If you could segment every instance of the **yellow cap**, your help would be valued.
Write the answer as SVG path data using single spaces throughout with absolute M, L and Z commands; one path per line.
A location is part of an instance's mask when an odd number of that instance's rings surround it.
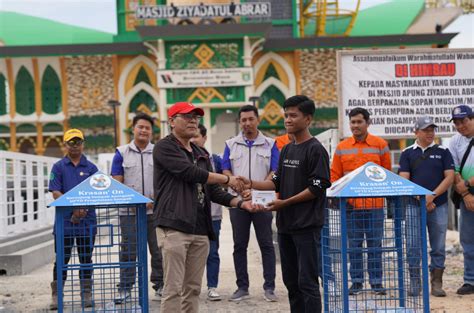
M 78 129 L 69 129 L 69 130 L 65 132 L 63 138 L 64 142 L 67 142 L 74 138 L 79 138 L 83 140 L 84 140 L 84 136 L 82 132 Z

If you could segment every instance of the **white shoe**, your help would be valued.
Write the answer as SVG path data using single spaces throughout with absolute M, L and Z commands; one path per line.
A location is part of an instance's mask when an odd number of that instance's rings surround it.
M 221 300 L 221 296 L 220 295 L 216 290 L 216 288 L 209 288 L 207 294 L 207 299 L 210 301 L 219 301 Z
M 118 297 L 115 298 L 114 301 L 115 304 L 123 304 L 121 303 L 126 302 L 127 299 L 131 297 L 131 292 L 129 291 L 120 291 Z

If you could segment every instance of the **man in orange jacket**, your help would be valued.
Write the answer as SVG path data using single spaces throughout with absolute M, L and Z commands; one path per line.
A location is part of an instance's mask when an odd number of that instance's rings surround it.
M 386 291 L 382 284 L 382 256 L 381 247 L 383 235 L 384 213 L 384 198 L 359 198 L 347 200 L 347 230 L 350 250 L 349 254 L 352 285 L 349 290 L 349 295 L 355 295 L 362 291 L 364 280 L 364 270 L 362 249 L 365 235 L 368 250 L 367 265 L 369 276 L 369 282 L 373 291 L 377 294 L 384 295 Z M 353 108 L 349 114 L 351 131 L 353 136 L 344 140 L 338 144 L 331 167 L 331 182 L 335 181 L 368 162 L 373 162 L 391 171 L 391 161 L 389 149 L 387 142 L 381 138 L 368 134 L 368 128 L 370 124 L 370 114 L 365 108 Z

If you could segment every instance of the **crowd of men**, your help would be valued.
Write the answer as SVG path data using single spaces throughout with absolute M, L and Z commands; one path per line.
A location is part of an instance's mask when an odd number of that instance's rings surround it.
M 217 290 L 219 270 L 219 238 L 222 216 L 222 206 L 229 208 L 234 244 L 233 255 L 237 290 L 230 296 L 229 301 L 241 301 L 250 297 L 249 290 L 250 281 L 247 269 L 247 251 L 252 223 L 261 250 L 264 282 L 262 296 L 265 301 L 278 301 L 275 291 L 276 264 L 271 225 L 275 211 L 282 274 L 292 312 L 322 312 L 318 277 L 321 268 L 320 241 L 326 203 L 326 190 L 332 183 L 368 162 L 373 162 L 391 171 L 390 151 L 386 141 L 369 133 L 370 115 L 365 108 L 355 108 L 349 114 L 350 128 L 353 136 L 340 142 L 330 165 L 328 152 L 309 132 L 315 110 L 315 103 L 306 96 L 297 95 L 287 99 L 283 105 L 286 134 L 274 140 L 258 130 L 259 116 L 257 108 L 250 105 L 241 107 L 238 114 L 241 133 L 226 141 L 222 158 L 203 148 L 207 137 L 207 129 L 199 123 L 205 112 L 191 103 L 179 102 L 167 110 L 171 134 L 155 143 L 151 143 L 154 120 L 149 116 L 139 112 L 132 121 L 133 140 L 129 144 L 118 147 L 114 156 L 111 173 L 113 178 L 154 201 L 147 206 L 147 236 L 152 268 L 150 277 L 155 293 L 155 300 L 161 301 L 161 312 L 198 312 L 199 298 L 205 268 L 207 268 L 207 299 L 213 301 L 222 300 Z M 452 185 L 454 205 L 460 209 L 460 238 L 464 256 L 464 283 L 456 292 L 461 295 L 474 294 L 474 167 L 474 114 L 470 107 L 462 105 L 453 109 L 451 119 L 457 131 L 448 148 L 435 143 L 436 126 L 431 116 L 420 117 L 414 125 L 415 143 L 402 151 L 399 175 L 434 192 L 426 198 L 427 220 L 430 248 L 431 295 L 439 297 L 446 296 L 442 283 L 446 256 L 445 245 L 448 216 L 448 190 Z M 349 199 L 347 235 L 350 251 L 351 296 L 364 291 L 364 267 L 361 249 L 365 241 L 368 248 L 368 281 L 375 294 L 383 295 L 387 292 L 383 284 L 382 246 L 385 198 Z M 52 169 L 49 188 L 55 200 L 96 172 L 98 168 L 83 155 L 85 139 L 81 130 L 71 129 L 64 134 L 65 157 L 56 163 Z M 70 250 L 76 244 L 81 265 L 91 263 L 95 238 L 94 227 L 86 227 L 97 223 L 94 210 L 76 209 L 63 222 L 66 229 L 82 229 L 65 234 L 66 246 Z M 120 209 L 119 221 L 121 231 L 120 262 L 128 262 L 136 260 L 135 212 L 131 209 Z M 115 303 L 121 304 L 130 297 L 136 276 L 134 268 L 122 268 Z M 93 270 L 80 270 L 82 306 L 89 307 L 94 305 L 92 296 Z M 409 260 L 409 296 L 420 295 L 419 258 Z M 251 190 L 276 190 L 278 197 L 266 206 L 253 204 Z M 57 309 L 56 263 L 53 273 L 51 309 Z M 407 239 L 407 251 L 413 250 L 419 238 Z M 415 223 L 416 213 L 407 218 L 406 224 Z M 71 252 L 65 251 L 65 265 Z M 63 271 L 63 284 L 67 277 Z

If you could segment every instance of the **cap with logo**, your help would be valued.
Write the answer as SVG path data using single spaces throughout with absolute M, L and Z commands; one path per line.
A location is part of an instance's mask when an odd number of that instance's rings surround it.
M 183 114 L 194 112 L 201 116 L 204 116 L 204 111 L 200 108 L 199 108 L 188 102 L 177 102 L 168 109 L 168 117 L 173 117 L 178 114 L 182 113 Z
M 63 138 L 64 142 L 67 142 L 74 138 L 79 138 L 83 140 L 84 140 L 84 136 L 82 132 L 78 129 L 69 129 L 69 130 L 65 132 Z
M 436 127 L 438 126 L 434 123 L 434 122 L 433 118 L 428 116 L 422 116 L 417 119 L 414 126 L 415 130 L 423 130 L 431 126 Z
M 462 119 L 466 117 L 473 117 L 474 115 L 472 108 L 466 105 L 459 105 L 452 110 L 452 117 L 450 121 L 454 120 L 455 119 Z

